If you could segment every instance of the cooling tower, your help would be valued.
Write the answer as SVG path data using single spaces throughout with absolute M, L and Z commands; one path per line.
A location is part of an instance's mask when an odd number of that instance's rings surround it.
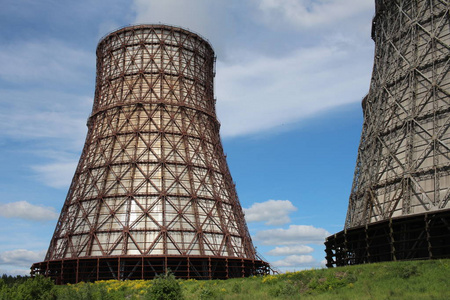
M 178 278 L 206 279 L 240 277 L 267 273 L 269 265 L 257 257 L 227 164 L 219 134 L 220 125 L 216 117 L 213 87 L 215 57 L 211 45 L 199 36 L 184 29 L 163 25 L 142 25 L 123 28 L 108 35 L 99 42 L 97 49 L 97 71 L 95 97 L 92 113 L 88 121 L 88 131 L 85 145 L 44 262 L 32 265 L 32 274 L 44 274 L 62 283 L 108 279 L 149 279 L 170 269 Z
M 376 13 L 373 20 L 372 37 L 375 42 L 375 54 L 373 71 L 369 93 L 362 102 L 364 117 L 363 127 L 344 231 L 328 238 L 326 243 L 328 266 L 392 260 L 433 258 L 450 256 L 450 150 L 450 38 L 449 5 L 447 1 L 411 0 L 375 0 Z

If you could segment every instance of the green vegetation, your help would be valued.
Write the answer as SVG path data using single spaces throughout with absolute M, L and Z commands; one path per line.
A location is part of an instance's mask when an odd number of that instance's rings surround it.
M 39 276 L 35 278 L 29 278 L 19 277 L 13 280 L 10 276 L 6 281 L 4 275 L 0 281 L 0 300 L 30 300 L 51 299 L 55 299 L 54 294 L 54 284 L 50 279 Z
M 269 276 L 221 280 L 204 281 L 188 280 L 176 280 L 172 274 L 162 275 L 151 281 L 118 281 L 112 280 L 93 283 L 81 283 L 73 285 L 56 286 L 48 279 L 42 277 L 30 278 L 16 278 L 4 277 L 0 279 L 0 300 L 31 299 L 104 299 L 112 300 L 125 299 L 218 299 L 225 300 L 230 299 L 237 300 L 256 299 L 260 300 L 269 299 L 400 299 L 448 299 L 450 293 L 448 276 L 450 272 L 450 260 L 395 262 L 352 266 L 330 269 L 310 270 Z

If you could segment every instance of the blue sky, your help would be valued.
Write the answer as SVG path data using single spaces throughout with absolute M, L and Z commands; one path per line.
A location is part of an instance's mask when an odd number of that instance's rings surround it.
M 210 41 L 217 55 L 217 69 L 215 84 L 218 117 L 221 123 L 221 135 L 228 161 L 255 245 L 266 259 L 281 270 L 295 270 L 322 267 L 324 258 L 324 237 L 343 229 L 362 124 L 361 100 L 368 91 L 372 69 L 374 44 L 370 37 L 371 22 L 374 12 L 373 0 L 167 0 L 163 1 L 145 0 L 77 0 L 0 0 L 0 224 L 0 273 L 27 274 L 32 263 L 43 260 L 80 155 L 87 129 L 85 124 L 92 108 L 95 79 L 95 50 L 100 37 L 122 26 L 145 23 L 161 23 L 184 27 L 198 33 Z

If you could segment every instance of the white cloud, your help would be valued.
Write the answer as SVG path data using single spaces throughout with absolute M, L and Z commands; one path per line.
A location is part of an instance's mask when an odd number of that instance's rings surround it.
M 297 255 L 311 253 L 315 250 L 313 248 L 305 245 L 294 245 L 296 246 L 278 247 L 267 252 L 268 255 L 276 256 Z
M 134 0 L 134 4 L 136 13 L 136 23 L 158 23 L 171 24 L 189 28 L 190 30 L 197 31 L 204 29 L 206 24 L 213 23 L 213 17 L 209 12 L 212 3 L 208 0 L 193 0 L 189 1 L 169 0 L 162 1 L 152 0 Z
M 0 274 L 5 274 L 11 276 L 30 276 L 30 268 L 26 268 L 24 269 L 0 269 Z M 30 267 L 29 265 L 28 267 Z
M 44 165 L 40 165 L 32 166 L 32 168 L 37 174 L 36 178 L 40 181 L 47 185 L 51 187 L 58 188 L 65 188 L 70 185 L 72 179 L 77 165 L 77 161 L 69 161 L 67 162 L 55 162 Z
M 218 56 L 216 82 L 217 112 L 222 125 L 220 134 L 224 137 L 231 137 L 261 132 L 291 124 L 339 106 L 360 101 L 368 91 L 372 60 L 373 43 L 370 39 L 370 28 L 373 9 L 373 0 L 330 0 L 326 1 L 284 0 L 268 0 L 247 2 L 194 0 L 188 2 L 175 0 L 162 1 L 152 0 L 135 0 L 136 23 L 167 23 L 186 27 L 209 38 Z M 319 34 L 306 31 L 295 32 L 294 28 L 305 26 L 317 28 L 317 25 L 324 25 Z M 274 28 L 273 24 L 278 24 L 282 27 Z M 260 21 L 267 18 L 266 23 Z
M 31 153 L 39 158 L 39 164 L 30 166 L 31 170 L 38 176 L 34 177 L 49 186 L 59 188 L 68 186 L 73 175 L 84 142 L 87 129 L 86 124 L 88 113 L 92 105 L 92 99 L 88 97 L 40 90 L 20 91 L 4 90 L 0 89 L 1 108 L 0 113 L 0 138 L 6 137 L 10 139 L 23 141 L 27 142 L 27 147 L 21 147 L 19 151 Z
M 177 1 L 135 0 L 136 23 L 167 23 L 184 26 L 209 38 L 218 55 L 216 82 L 217 110 L 219 118 L 222 124 L 221 131 L 222 136 L 229 137 L 255 133 L 293 123 L 324 111 L 349 103 L 360 101 L 369 88 L 373 44 L 370 40 L 370 33 L 371 15 L 373 8 L 373 0 L 340 0 L 322 1 L 276 0 L 253 1 L 238 6 L 231 1 L 209 1 L 205 0 Z M 273 28 L 273 24 L 280 20 L 287 20 L 282 29 L 290 30 L 293 24 L 298 26 L 323 24 L 329 26 L 319 35 L 311 36 L 306 33 L 298 35 L 291 32 L 283 33 Z M 364 27 L 363 36 L 359 32 L 355 35 L 352 30 L 333 31 L 338 20 L 352 28 Z M 355 24 L 350 16 L 359 16 L 363 12 L 368 15 L 367 20 L 359 21 Z M 257 23 L 263 17 L 270 18 L 266 24 Z M 309 43 L 311 39 L 317 39 L 314 44 Z M 274 49 L 272 45 L 278 45 L 278 49 Z M 297 41 L 304 40 L 303 44 Z
M 316 263 L 316 261 L 313 256 L 309 255 L 291 255 L 281 260 L 275 261 L 270 264 L 272 264 L 276 267 L 298 267 L 307 265 L 311 265 Z
M 0 126 L 2 129 L 0 136 L 7 136 L 16 139 L 27 138 L 52 138 L 65 139 L 72 148 L 73 142 L 82 144 L 86 130 L 86 122 L 92 103 L 92 98 L 86 96 L 74 95 L 68 93 L 40 90 L 10 90 L 0 89 L 1 108 L 0 113 Z
M 351 48 L 348 41 L 341 39 L 333 45 L 320 45 L 309 48 L 299 49 L 289 54 L 279 57 L 260 56 L 256 54 L 241 54 L 246 57 L 238 62 L 233 63 L 217 61 L 217 82 L 216 87 L 218 116 L 222 124 L 221 132 L 222 136 L 235 136 L 255 133 L 294 123 L 330 109 L 346 104 L 360 101 L 367 92 L 370 78 L 370 60 L 355 62 L 359 54 L 356 46 Z
M 23 249 L 14 250 L 1 252 L 0 253 L 0 265 L 8 265 L 26 267 L 31 267 L 32 264 L 43 260 L 45 256 L 46 250 L 36 251 L 31 251 Z
M 39 173 L 41 181 L 51 175 L 55 180 L 49 183 L 50 186 L 60 186 L 68 165 L 60 164 L 60 168 L 56 168 L 54 158 L 57 157 L 59 161 L 64 157 L 74 153 L 74 149 L 80 151 L 85 137 L 86 127 L 86 122 L 92 104 L 95 70 L 95 53 L 89 53 L 71 46 L 60 40 L 51 39 L 47 38 L 6 43 L 0 50 L 0 82 L 5 83 L 0 90 L 0 138 L 6 137 L 15 141 L 19 140 L 26 141 L 28 147 L 22 147 L 19 151 L 32 153 L 41 158 L 51 148 L 54 154 L 51 158 L 53 166 L 35 166 L 35 171 Z M 57 171 L 45 176 L 41 176 L 46 171 Z M 89 84 L 92 90 L 86 89 Z M 92 96 L 86 96 L 90 92 Z
M 324 25 L 333 24 L 347 18 L 360 14 L 365 11 L 374 9 L 373 0 L 263 0 L 257 2 L 266 22 L 278 23 L 283 22 L 295 26 L 300 29 L 304 28 L 319 27 Z
M 291 221 L 288 215 L 292 212 L 296 211 L 298 209 L 288 200 L 270 200 L 261 203 L 255 202 L 250 208 L 246 209 L 244 208 L 246 222 L 255 222 L 264 221 L 266 225 L 281 225 L 289 223 Z
M 57 219 L 58 215 L 53 207 L 48 207 L 38 206 L 31 204 L 26 201 L 18 201 L 4 204 L 0 204 L 0 216 L 7 218 L 18 218 L 27 220 L 40 221 L 44 221 Z
M 254 239 L 258 241 L 265 245 L 295 245 L 300 243 L 303 244 L 323 244 L 326 237 L 331 234 L 323 228 L 318 228 L 308 225 L 290 225 L 288 229 L 280 229 L 282 228 L 274 229 L 264 230 L 257 232 Z
M 234 23 L 229 20 L 234 4 L 230 1 L 217 0 L 213 1 L 207 0 L 192 0 L 188 1 L 170 0 L 161 1 L 159 0 L 134 0 L 134 9 L 136 13 L 135 23 L 140 24 L 144 23 L 149 24 L 155 24 L 159 23 L 177 26 L 180 26 L 200 35 L 211 41 L 214 48 L 217 52 L 223 53 L 222 49 L 230 42 L 226 37 L 231 35 L 229 33 L 230 29 L 234 27 Z

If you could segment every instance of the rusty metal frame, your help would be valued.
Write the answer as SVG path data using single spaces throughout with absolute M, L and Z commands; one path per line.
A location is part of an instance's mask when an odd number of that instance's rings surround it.
M 106 256 L 104 257 L 86 257 L 74 259 L 67 259 L 51 261 L 46 261 L 34 264 L 32 268 L 32 275 L 41 274 L 52 279 L 58 284 L 62 284 L 84 282 L 90 282 L 113 279 L 117 280 L 154 279 L 157 275 L 166 273 L 170 270 L 177 278 L 203 280 L 236 278 L 268 274 L 270 271 L 270 265 L 260 260 L 252 260 L 236 258 L 224 258 L 207 256 L 203 257 L 186 256 Z
M 174 268 L 177 276 L 184 278 L 223 278 L 247 276 L 268 272 L 268 264 L 258 258 L 249 233 L 223 150 L 219 133 L 220 124 L 216 118 L 213 85 L 215 57 L 211 44 L 198 35 L 180 28 L 164 25 L 139 25 L 120 29 L 102 38 L 97 48 L 97 72 L 94 105 L 88 124 L 88 132 L 84 148 L 44 262 L 32 265 L 33 273 L 45 274 L 62 282 L 76 282 L 98 278 L 122 278 L 138 273 L 139 266 L 132 261 L 141 262 L 140 278 L 151 278 L 154 274 L 169 267 Z M 203 263 L 208 266 L 207 275 L 194 275 Z M 175 265 L 185 266 L 185 272 Z

